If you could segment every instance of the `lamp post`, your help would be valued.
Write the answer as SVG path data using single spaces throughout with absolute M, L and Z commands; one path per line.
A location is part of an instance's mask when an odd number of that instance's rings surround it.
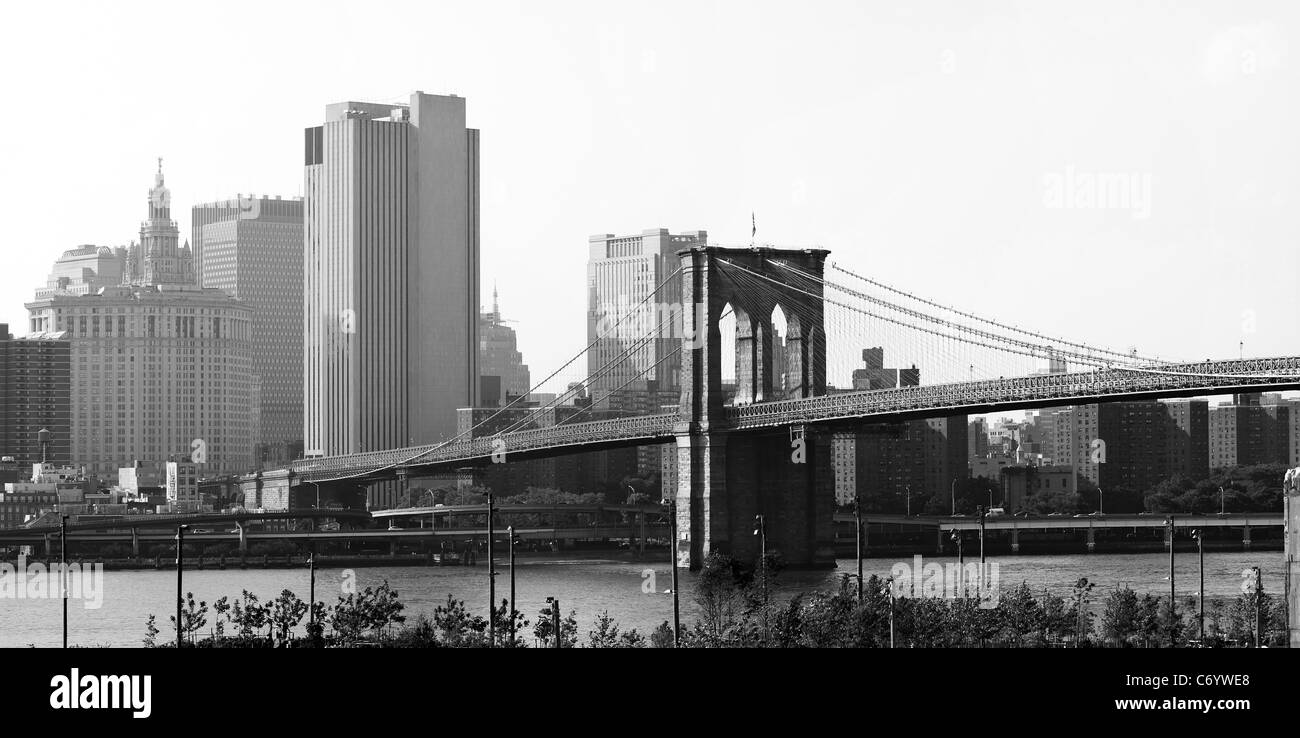
M 894 611 L 894 578 L 891 576 L 886 579 L 884 583 L 885 590 L 889 598 L 889 621 L 890 643 L 890 648 L 893 649 L 895 644 Z
M 910 518 L 910 484 L 906 488 L 906 517 Z
M 856 546 L 857 580 L 857 601 L 860 606 L 863 599 L 863 549 L 862 534 L 861 501 L 860 494 L 855 494 L 853 505 L 855 520 Z
M 62 600 L 62 640 L 64 649 L 68 648 L 68 604 L 66 556 L 66 530 L 68 515 L 61 515 L 60 530 L 60 596 Z
M 1255 648 L 1260 648 L 1262 640 L 1262 628 L 1260 604 L 1262 589 L 1262 570 L 1257 566 L 1252 566 L 1251 570 L 1254 576 L 1254 643 Z
M 674 647 L 678 647 L 680 639 L 680 621 L 677 549 L 678 543 L 678 534 L 676 508 L 676 499 L 669 497 L 664 497 L 660 502 L 668 507 L 672 534 L 672 539 L 670 547 L 670 561 L 672 582 L 673 606 L 673 624 Z
M 767 646 L 768 634 L 768 615 L 767 611 L 769 598 L 768 588 L 766 558 L 766 541 L 765 518 L 761 513 L 755 516 L 755 525 L 754 534 L 759 537 L 760 543 L 759 569 L 761 578 L 764 609 L 763 614 L 764 646 Z
M 516 538 L 513 525 L 507 527 L 508 537 L 509 575 L 510 583 L 510 593 L 509 630 L 511 647 L 515 647 L 516 629 L 516 620 L 515 616 L 516 608 L 515 563 L 515 550 Z
M 560 617 L 560 602 L 558 598 L 548 597 L 546 602 L 552 606 L 552 620 L 555 633 L 555 648 L 561 648 Z
M 964 561 L 963 542 L 960 530 L 954 529 L 951 536 L 951 540 L 955 542 L 957 547 L 958 562 L 957 579 L 957 591 L 964 595 Z
M 954 478 L 950 487 L 951 497 L 951 515 L 954 516 L 956 515 L 955 506 L 955 488 L 958 480 Z
M 309 573 L 309 626 L 311 626 L 311 631 L 314 635 L 315 629 L 315 595 L 314 597 L 315 587 L 314 551 L 309 553 L 308 561 Z
M 1171 643 L 1176 641 L 1177 630 L 1174 618 L 1176 611 L 1175 561 L 1175 537 L 1174 520 L 1172 516 L 1166 519 L 1169 539 L 1169 569 L 1170 591 L 1170 613 Z
M 1196 540 L 1198 548 L 1198 564 L 1199 578 L 1198 601 L 1198 638 L 1204 647 L 1204 561 L 1203 538 L 1198 528 L 1190 532 L 1194 540 Z
M 493 550 L 494 528 L 494 495 L 490 489 L 487 494 L 487 552 L 489 579 L 489 615 L 488 624 L 489 648 L 495 647 L 495 573 Z
M 1220 514 L 1221 515 L 1225 514 L 1225 493 L 1224 489 L 1221 485 L 1219 488 L 1221 505 Z
M 177 649 L 183 648 L 182 606 L 183 598 L 183 540 L 185 531 L 189 529 L 189 525 L 182 524 L 177 526 L 177 550 L 176 561 L 177 583 L 176 616 L 177 640 Z
M 1104 496 L 1102 488 L 1098 487 L 1099 499 L 1099 505 L 1098 514 L 1104 514 Z

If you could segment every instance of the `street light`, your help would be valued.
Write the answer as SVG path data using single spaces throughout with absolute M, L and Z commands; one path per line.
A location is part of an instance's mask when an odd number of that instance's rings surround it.
M 63 649 L 68 648 L 68 604 L 66 556 L 66 530 L 68 515 L 61 515 L 60 530 L 60 594 L 62 601 L 62 615 Z
M 487 498 L 487 527 L 488 531 L 487 542 L 487 553 L 489 577 L 489 615 L 488 624 L 489 648 L 495 647 L 495 578 L 496 574 L 494 566 L 493 546 L 494 532 L 494 496 L 492 491 L 488 489 Z
M 765 517 L 761 514 L 757 514 L 754 519 L 755 523 L 754 534 L 760 538 L 760 570 L 764 608 L 763 612 L 764 646 L 767 646 L 768 634 L 768 601 L 769 603 L 766 558 L 766 540 Z
M 1220 515 L 1225 514 L 1225 494 L 1224 489 L 1221 485 L 1219 488 L 1221 505 Z
M 673 617 L 674 623 L 673 627 L 674 647 L 678 647 L 680 638 L 680 622 L 677 549 L 678 545 L 678 537 L 676 507 L 676 499 L 669 497 L 663 497 L 660 504 L 668 506 L 672 535 L 672 541 L 670 546 L 672 587 L 673 601 Z
M 1177 632 L 1174 617 L 1176 609 L 1175 564 L 1175 535 L 1174 518 L 1171 516 L 1166 519 L 1166 525 L 1168 530 L 1169 544 L 1169 569 L 1170 591 L 1170 611 L 1171 643 L 1175 641 Z
M 856 494 L 853 503 L 853 509 L 855 520 L 856 546 L 857 580 L 857 601 L 860 607 L 863 597 L 863 553 L 861 507 L 861 501 L 860 494 Z
M 1204 647 L 1204 561 L 1203 538 L 1199 529 L 1194 529 L 1191 533 L 1192 538 L 1197 541 L 1198 551 L 1199 589 L 1198 594 L 1198 638 Z
M 1099 499 L 1099 505 L 1098 514 L 1104 514 L 1104 497 L 1102 488 L 1098 487 Z
M 955 488 L 958 480 L 954 478 L 950 487 L 951 495 L 951 515 L 954 516 L 956 515 L 955 506 Z
M 308 562 L 309 570 L 309 624 L 311 630 L 313 641 L 315 640 L 315 595 L 314 597 L 315 587 L 314 551 L 309 552 Z
M 1260 604 L 1262 589 L 1262 571 L 1259 566 L 1254 566 L 1249 569 L 1253 572 L 1254 578 L 1254 632 L 1255 648 L 1260 648 L 1262 639 L 1262 628 Z
M 515 545 L 517 541 L 514 531 L 513 525 L 507 527 L 508 537 L 509 575 L 510 581 L 510 602 L 509 625 L 510 641 L 511 647 L 515 647 L 516 629 L 516 619 L 515 615 L 516 609 L 515 564 Z
M 894 577 L 890 576 L 884 582 L 885 593 L 889 598 L 889 618 L 890 640 L 890 648 L 893 649 L 895 644 L 894 609 Z
M 557 598 L 551 597 L 547 597 L 547 603 L 552 605 L 552 613 L 553 625 L 555 632 L 555 648 L 561 648 L 560 621 L 560 602 Z
M 185 524 L 179 524 L 177 528 L 177 553 L 176 560 L 177 582 L 176 617 L 177 639 L 177 649 L 183 648 L 182 608 L 183 596 L 183 539 L 185 531 L 190 527 Z
M 960 530 L 954 529 L 951 535 L 951 540 L 955 542 L 957 547 L 958 560 L 957 581 L 957 591 L 964 596 L 964 563 L 963 542 Z
M 910 485 L 906 485 L 906 517 L 910 518 Z

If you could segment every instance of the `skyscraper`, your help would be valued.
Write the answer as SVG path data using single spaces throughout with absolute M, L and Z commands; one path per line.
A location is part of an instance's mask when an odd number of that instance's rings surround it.
M 32 464 L 44 461 L 57 464 L 71 464 L 71 423 L 70 400 L 71 368 L 71 345 L 65 332 L 46 332 L 17 337 L 10 335 L 7 324 L 0 323 L 0 456 L 11 457 L 22 467 L 30 468 Z M 48 445 L 43 448 L 39 434 L 43 430 L 48 430 Z
M 517 338 L 515 330 L 507 325 L 500 310 L 497 292 L 494 287 L 492 311 L 481 314 L 479 326 L 480 346 L 479 364 L 480 378 L 480 403 L 485 407 L 504 406 L 518 397 L 526 397 L 531 389 L 529 369 L 517 347 Z
M 178 245 L 178 229 L 170 217 L 170 196 L 160 169 L 149 192 L 148 218 L 142 225 L 140 242 L 128 248 L 122 286 L 102 286 L 95 292 L 53 290 L 27 304 L 32 332 L 66 333 L 71 343 L 71 461 L 104 480 L 114 478 L 118 468 L 136 460 L 160 463 L 178 458 L 195 460 L 200 476 L 247 472 L 251 467 L 257 420 L 254 403 L 258 382 L 251 365 L 250 311 L 243 303 L 216 289 L 204 289 L 193 283 L 193 258 L 188 247 Z
M 192 207 L 192 235 L 196 278 L 206 288 L 218 288 L 245 303 L 251 310 L 251 334 L 253 370 L 260 380 L 260 429 L 257 459 L 261 464 L 277 464 L 300 455 L 303 430 L 303 202 L 299 199 L 241 196 L 235 199 L 202 204 Z
M 465 126 L 465 99 L 415 92 L 407 104 L 343 102 L 326 106 L 325 124 L 305 130 L 304 440 L 307 455 L 330 455 L 437 442 L 455 435 L 458 408 L 477 404 L 479 292 L 478 131 Z
M 629 360 L 621 361 L 589 387 L 596 407 L 607 407 L 618 400 L 610 395 L 617 389 L 662 392 L 674 397 L 679 388 L 680 362 L 663 358 L 680 347 L 682 325 L 669 325 L 671 310 L 680 309 L 681 291 L 680 277 L 669 279 L 680 267 L 679 250 L 707 245 L 707 232 L 700 230 L 671 235 L 666 228 L 645 230 L 639 235 L 617 237 L 612 234 L 592 235 L 588 242 L 588 343 L 596 342 L 587 354 L 589 376 L 616 359 L 644 336 L 663 324 L 659 338 L 636 350 Z M 661 283 L 661 288 L 653 300 L 646 301 Z

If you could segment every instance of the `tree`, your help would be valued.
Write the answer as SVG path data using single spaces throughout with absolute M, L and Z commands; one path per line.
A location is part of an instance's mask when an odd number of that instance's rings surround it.
M 675 647 L 675 640 L 673 630 L 666 619 L 652 631 L 650 638 L 650 646 L 656 648 L 671 648 Z
M 228 596 L 223 596 L 213 603 L 215 640 L 219 642 L 224 639 L 224 631 L 225 623 L 228 619 L 228 613 L 231 607 Z
M 495 641 L 497 647 L 505 647 L 510 648 L 527 647 L 521 634 L 525 632 L 529 623 L 518 610 L 511 611 L 509 599 L 503 598 L 499 607 L 493 609 Z M 511 622 L 513 618 L 514 634 L 513 641 L 511 637 Z
M 386 580 L 377 588 L 367 587 L 362 593 L 352 593 L 340 598 L 331 613 L 331 626 L 344 644 L 354 644 L 367 635 L 383 638 L 388 627 L 406 620 L 400 613 L 405 608 Z
M 700 571 L 697 581 L 695 599 L 701 614 L 697 630 L 710 642 L 700 645 L 722 645 L 735 635 L 734 630 L 741 625 L 746 607 L 746 594 L 745 579 L 736 561 L 726 554 L 713 552 L 706 559 Z
M 487 625 L 486 620 L 480 616 L 472 615 L 468 612 L 463 601 L 448 595 L 446 605 L 440 605 L 434 610 L 433 623 L 440 644 L 451 647 L 465 647 L 482 645 L 486 643 L 485 633 Z
M 266 606 L 259 604 L 258 598 L 247 590 L 242 590 L 241 600 L 236 600 L 230 610 L 229 620 L 237 629 L 238 638 L 242 641 L 254 641 L 261 628 L 267 626 L 269 619 L 269 611 Z
M 1077 645 L 1087 640 L 1093 632 L 1093 621 L 1094 617 L 1090 610 L 1093 589 L 1095 585 L 1086 578 L 1080 578 L 1072 588 L 1069 613 L 1070 619 L 1074 623 L 1073 632 Z
M 645 639 L 634 629 L 627 632 L 621 632 L 617 624 L 606 610 L 597 619 L 595 630 L 589 631 L 588 648 L 637 648 L 645 646 Z
M 1122 588 L 1118 587 L 1109 594 L 1104 603 L 1101 621 L 1101 636 L 1108 641 L 1132 646 L 1131 640 L 1142 631 L 1138 595 L 1128 586 Z
M 1021 645 L 1028 637 L 1041 635 L 1044 623 L 1044 613 L 1042 607 L 1033 595 L 1027 583 L 1023 582 L 1006 594 L 1000 594 L 998 605 L 995 610 L 996 626 L 1003 639 L 1009 639 Z
M 175 615 L 169 616 L 169 620 L 181 636 L 181 641 L 189 640 L 193 642 L 192 636 L 206 624 L 208 608 L 206 602 L 200 601 L 196 603 L 192 592 L 187 592 L 181 614 L 181 620 L 179 624 Z
M 287 643 L 290 637 L 291 632 L 308 612 L 308 603 L 301 600 L 290 590 L 284 589 L 271 606 L 270 619 L 278 639 L 281 643 Z
M 539 611 L 537 623 L 534 628 L 534 635 L 542 647 L 553 647 L 556 639 L 553 613 L 551 607 L 548 606 Z M 576 648 L 578 640 L 576 610 L 571 610 L 569 615 L 560 621 L 560 648 Z
M 142 642 L 146 648 L 152 648 L 156 647 L 156 640 L 159 630 L 156 626 L 156 615 L 150 614 L 147 619 L 146 624 L 146 635 Z

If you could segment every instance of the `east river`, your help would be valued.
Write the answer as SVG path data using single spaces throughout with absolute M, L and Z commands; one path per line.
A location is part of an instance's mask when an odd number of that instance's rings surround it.
M 518 608 L 532 624 L 548 597 L 559 597 L 564 613 L 576 610 L 581 640 L 599 613 L 607 610 L 623 630 L 635 628 L 646 635 L 657 625 L 672 618 L 671 571 L 665 562 L 550 558 L 519 560 L 516 569 Z M 162 641 L 174 636 L 167 617 L 175 611 L 176 578 L 174 570 L 104 571 L 101 605 L 92 610 L 77 598 L 69 601 L 70 643 L 91 646 L 140 647 L 148 614 L 156 614 Z M 995 558 L 1003 591 L 1024 581 L 1037 593 L 1046 590 L 1064 596 L 1081 576 L 1095 584 L 1094 599 L 1099 604 L 1109 590 L 1121 586 L 1162 595 L 1168 593 L 1168 554 L 1143 554 L 1020 556 Z M 319 568 L 316 572 L 316 599 L 333 604 L 345 581 L 353 580 L 359 589 L 387 581 L 399 594 L 409 623 L 420 613 L 429 614 L 449 596 L 465 600 L 471 611 L 485 616 L 488 600 L 485 565 L 463 567 L 415 567 Z M 15 598 L 15 575 L 0 584 L 0 647 L 57 647 L 61 642 L 61 604 L 57 598 Z M 235 600 L 245 588 L 266 601 L 287 588 L 306 600 L 309 587 L 308 569 L 185 570 L 184 588 L 210 604 L 223 595 Z M 1282 594 L 1284 554 L 1276 552 L 1206 554 L 1206 597 L 1235 598 L 1242 590 L 1242 571 L 1254 565 L 1262 568 L 1265 591 Z M 856 561 L 841 558 L 838 570 L 781 572 L 777 596 L 832 589 L 842 574 L 856 572 Z M 1196 555 L 1179 553 L 1174 579 L 1179 597 L 1195 595 L 1199 586 Z M 695 621 L 694 574 L 680 572 L 683 627 Z M 866 559 L 864 573 L 887 576 L 897 563 L 913 564 L 911 559 Z M 509 579 L 505 562 L 498 561 L 497 601 L 509 595 Z M 926 557 L 925 563 L 952 563 L 952 558 Z

